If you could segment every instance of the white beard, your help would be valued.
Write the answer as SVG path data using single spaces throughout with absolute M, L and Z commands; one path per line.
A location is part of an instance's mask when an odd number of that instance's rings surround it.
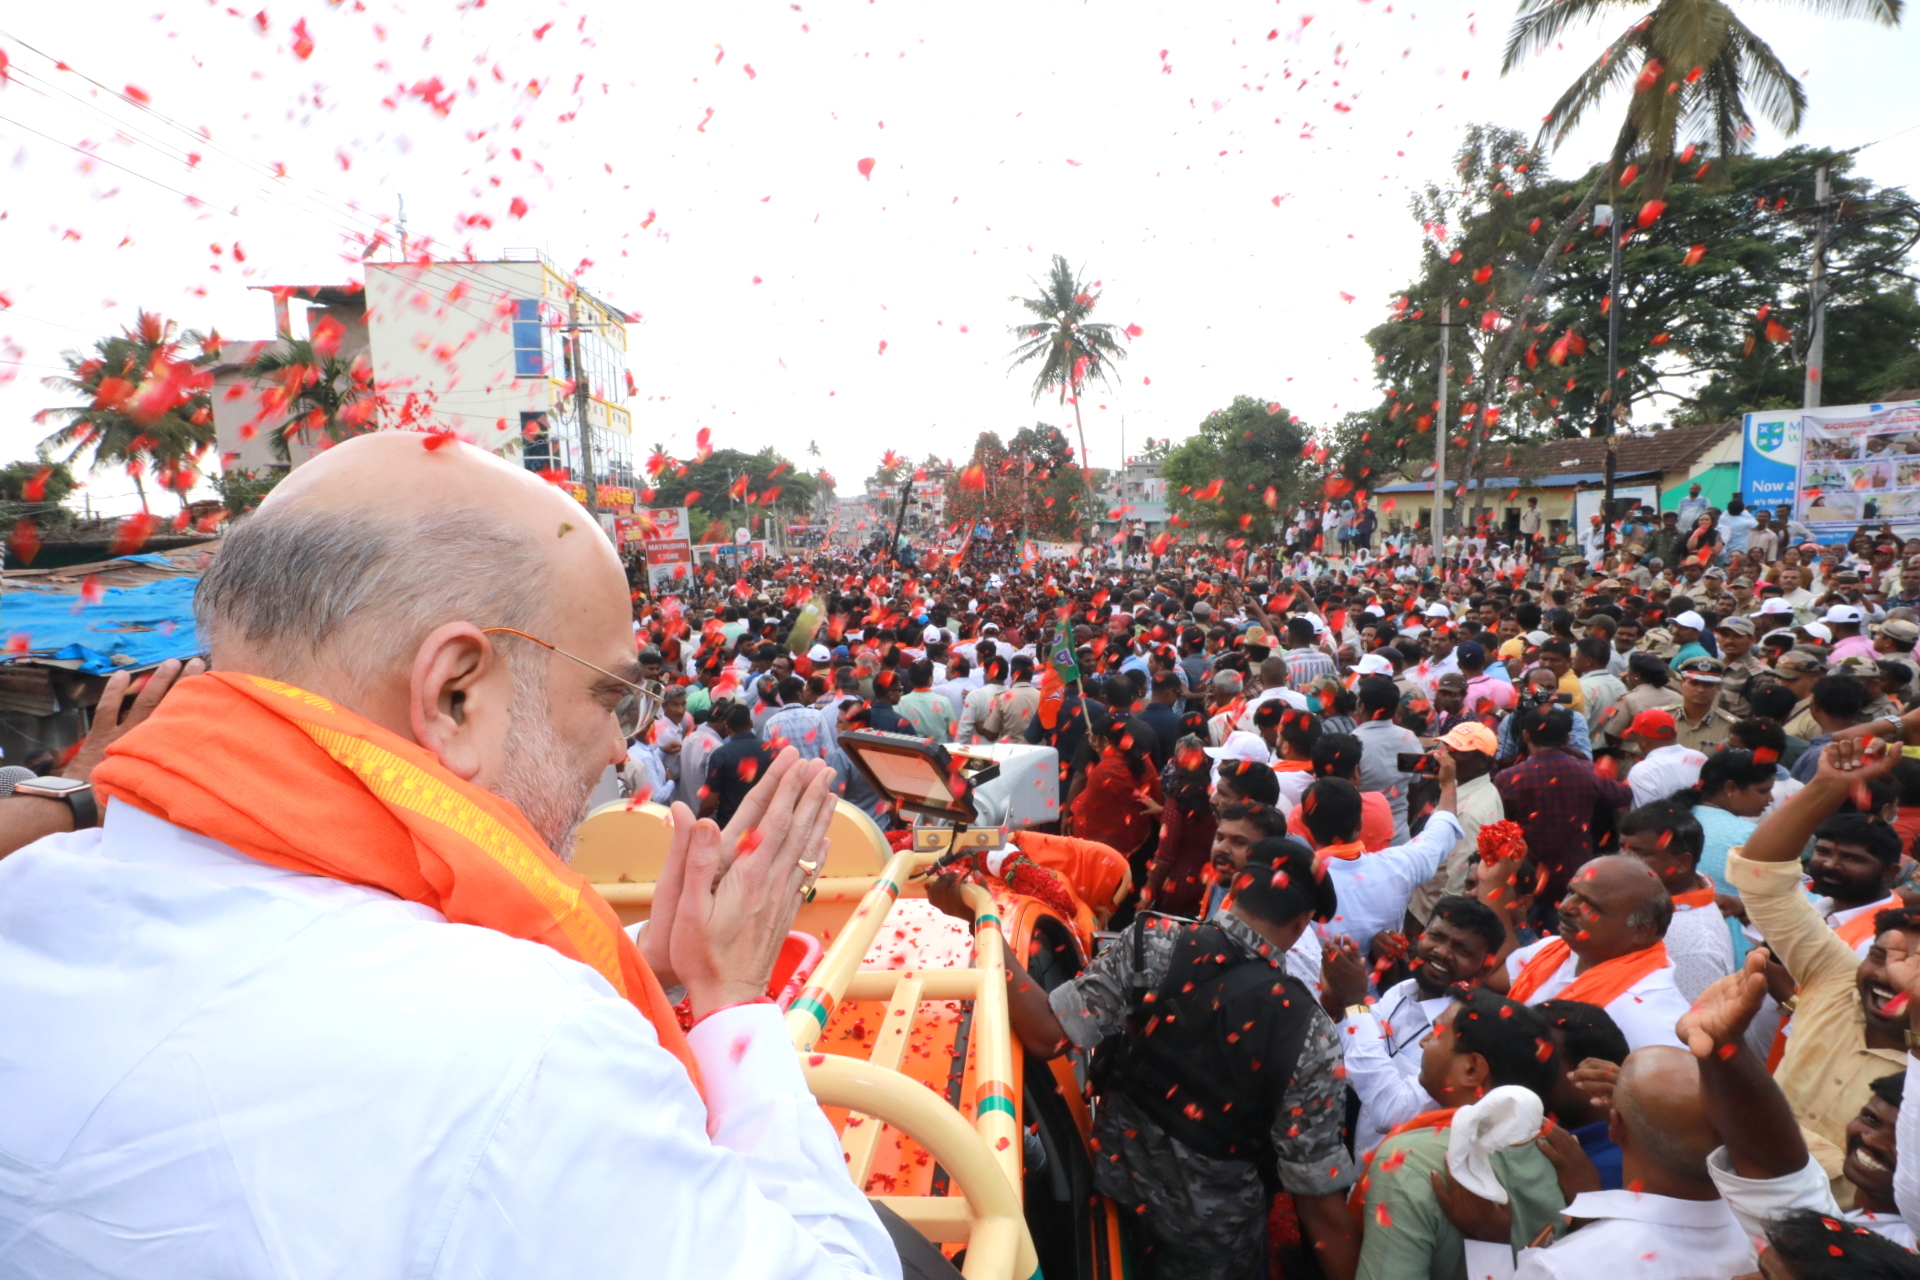
M 563 864 L 571 859 L 576 831 L 590 810 L 590 800 L 600 774 L 580 779 L 546 714 L 544 670 L 527 670 L 532 664 L 512 663 L 514 696 L 510 711 L 508 759 L 496 793 L 516 806 Z

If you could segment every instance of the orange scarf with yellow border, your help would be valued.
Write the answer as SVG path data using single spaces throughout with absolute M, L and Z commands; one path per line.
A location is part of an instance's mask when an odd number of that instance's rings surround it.
M 682 1063 L 698 1087 L 697 1065 L 660 984 L 604 899 L 586 880 L 560 862 L 514 805 L 451 774 L 431 752 L 318 695 L 264 677 L 218 672 L 180 682 L 147 720 L 115 743 L 92 777 L 100 793 L 277 867 L 381 889 L 438 911 L 453 923 L 480 926 L 543 945 L 595 969 L 650 1021 L 662 1046 Z

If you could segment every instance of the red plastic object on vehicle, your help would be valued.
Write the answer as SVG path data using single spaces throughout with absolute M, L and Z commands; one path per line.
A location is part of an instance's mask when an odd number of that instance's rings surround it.
M 782 945 L 767 986 L 767 993 L 784 1013 L 803 988 L 822 958 L 824 951 L 822 942 L 811 935 L 795 931 L 788 934 Z

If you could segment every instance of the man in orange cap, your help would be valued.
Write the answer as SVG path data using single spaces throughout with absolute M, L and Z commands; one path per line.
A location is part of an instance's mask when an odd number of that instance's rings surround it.
M 1491 777 L 1497 753 L 1497 737 L 1488 726 L 1473 720 L 1456 726 L 1437 740 L 1453 757 L 1457 773 L 1456 814 L 1462 834 L 1438 871 L 1415 891 L 1408 905 L 1408 915 L 1423 925 L 1442 896 L 1466 893 L 1481 827 L 1505 820 L 1504 805 Z

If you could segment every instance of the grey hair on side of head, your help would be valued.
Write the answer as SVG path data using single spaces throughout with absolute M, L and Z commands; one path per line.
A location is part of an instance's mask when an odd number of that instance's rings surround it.
M 546 560 L 535 541 L 486 512 L 456 509 L 403 517 L 362 510 L 344 510 L 297 503 L 267 508 L 239 522 L 226 537 L 196 592 L 194 607 L 201 638 L 211 652 L 224 644 L 242 644 L 275 669 L 261 673 L 296 682 L 316 668 L 332 667 L 353 686 L 361 673 L 389 672 L 410 664 L 415 650 L 430 631 L 451 621 L 469 621 L 480 627 L 505 625 L 538 632 L 547 580 Z

